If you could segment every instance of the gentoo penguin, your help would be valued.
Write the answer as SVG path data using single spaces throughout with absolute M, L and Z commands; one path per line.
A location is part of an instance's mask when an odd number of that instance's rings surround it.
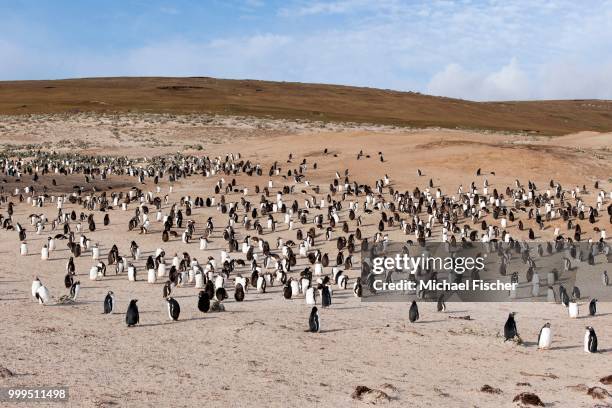
M 329 286 L 325 285 L 322 285 L 321 293 L 322 303 L 322 307 L 327 307 L 331 306 L 332 301 L 331 292 Z
M 38 276 L 36 276 L 32 283 L 31 289 L 32 297 L 36 298 L 38 296 L 36 296 L 38 289 L 43 285 L 38 277 Z
M 316 303 L 316 295 L 315 288 L 313 287 L 311 287 L 306 290 L 305 297 L 306 304 L 311 305 L 317 304 Z
M 581 293 L 579 287 L 575 286 L 574 285 L 572 292 L 572 296 L 574 296 L 578 301 L 581 297 Z
M 38 300 L 40 304 L 48 304 L 51 298 L 50 299 L 50 294 L 48 289 L 43 285 L 41 285 L 37 290 L 35 296 Z
M 320 318 L 318 310 L 316 306 L 313 306 L 313 307 L 310 314 L 309 321 L 309 331 L 315 333 L 321 332 L 320 331 Z
M 104 314 L 109 314 L 113 313 L 114 306 L 115 304 L 115 299 L 113 291 L 109 291 L 106 296 L 104 300 Z
M 237 283 L 235 288 L 234 297 L 237 302 L 242 302 L 244 299 L 245 295 L 244 291 L 243 286 L 241 283 Z
M 137 299 L 131 299 L 126 314 L 126 323 L 128 327 L 131 327 L 136 325 L 139 324 L 139 313 L 137 305 Z
M 292 291 L 291 287 L 290 282 L 289 282 L 285 284 L 283 288 L 283 295 L 285 299 L 290 300 L 292 297 Z
M 265 293 L 267 284 L 265 279 L 264 277 L 260 275 L 257 279 L 257 283 L 256 284 L 258 293 Z
M 409 310 L 409 321 L 412 323 L 417 322 L 415 321 L 419 320 L 419 314 L 418 307 L 416 301 L 412 301 L 412 303 Z
M 548 321 L 541 329 L 539 333 L 538 340 L 538 349 L 549 349 L 551 345 L 552 339 L 551 333 L 550 324 Z
M 589 313 L 591 316 L 595 316 L 596 312 L 596 304 L 598 300 L 596 299 L 592 299 L 589 304 Z
M 354 295 L 355 296 L 360 298 L 362 295 L 362 288 L 361 279 L 362 278 L 358 277 L 353 287 L 353 291 Z
M 208 312 L 210 308 L 210 299 L 209 294 L 205 291 L 200 291 L 198 297 L 198 310 L 199 310 L 204 313 Z
M 602 275 L 602 280 L 603 286 L 608 286 L 609 284 L 609 278 L 607 273 L 608 272 L 604 270 L 603 274 Z
M 598 342 L 596 334 L 594 328 L 590 326 L 587 326 L 584 338 L 584 351 L 590 353 L 595 353 L 597 352 Z
M 171 297 L 167 297 L 166 300 L 167 301 L 169 318 L 174 321 L 178 320 L 180 313 L 180 308 L 179 304 L 175 299 Z
M 437 311 L 440 312 L 444 312 L 446 311 L 446 307 L 444 299 L 444 294 L 440 294 L 437 304 Z
M 74 282 L 70 289 L 70 296 L 71 296 L 73 301 L 77 301 L 76 300 L 80 291 L 80 281 L 75 281 L 77 282 Z
M 509 315 L 507 320 L 504 326 L 504 335 L 505 341 L 511 340 L 518 336 L 518 333 L 516 323 L 514 317 L 516 313 L 512 311 Z
M 216 289 L 215 294 L 215 299 L 219 302 L 220 302 L 228 298 L 227 292 L 224 287 L 220 287 Z
M 172 283 L 169 279 L 164 285 L 163 290 L 163 298 L 168 298 L 170 295 L 172 291 Z
M 570 319 L 571 318 L 578 318 L 579 314 L 579 307 L 576 299 L 572 299 L 569 304 L 568 307 L 568 311 Z

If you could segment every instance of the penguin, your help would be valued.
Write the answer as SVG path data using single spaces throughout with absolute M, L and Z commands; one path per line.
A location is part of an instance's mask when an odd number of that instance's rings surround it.
M 603 274 L 602 275 L 602 280 L 603 286 L 608 286 L 609 284 L 609 279 L 607 271 L 604 270 Z
M 32 283 L 31 289 L 32 297 L 37 298 L 36 294 L 37 294 L 38 289 L 43 285 L 37 275 Z
M 516 323 L 514 317 L 516 313 L 512 311 L 509 315 L 507 320 L 504 326 L 504 338 L 505 338 L 504 342 L 510 340 L 511 340 L 518 336 L 518 333 Z
M 418 307 L 416 301 L 413 300 L 409 310 L 409 320 L 412 324 L 413 323 L 419 320 L 419 314 Z
M 224 287 L 220 287 L 216 289 L 215 294 L 215 299 L 219 302 L 220 302 L 228 298 L 227 292 Z
M 80 281 L 75 281 L 77 282 L 74 282 L 70 289 L 70 296 L 71 296 L 73 301 L 77 301 L 76 300 L 80 291 Z
M 579 300 L 581 298 L 581 294 L 580 289 L 576 286 L 574 286 L 572 292 L 572 296 Z
M 200 312 L 207 313 L 210 309 L 210 299 L 209 294 L 205 291 L 200 291 L 198 295 L 198 309 Z
M 256 283 L 258 293 L 265 293 L 267 284 L 266 285 L 266 281 L 264 277 L 260 275 L 257 279 L 257 285 Z
M 446 307 L 444 299 L 444 294 L 440 294 L 437 304 L 437 311 L 440 312 L 444 312 L 446 311 Z
M 538 349 L 549 349 L 551 345 L 552 340 L 551 333 L 550 324 L 548 321 L 541 329 L 539 333 L 538 340 Z
M 323 307 L 325 308 L 331 306 L 332 302 L 331 292 L 329 286 L 325 285 L 323 285 L 321 290 L 322 306 Z
M 568 307 L 570 299 L 568 294 L 564 287 L 561 285 L 559 288 L 559 293 L 562 304 L 566 307 Z
M 309 319 L 309 331 L 313 333 L 317 333 L 320 332 L 320 316 L 318 310 L 316 306 L 312 307 Z
M 174 321 L 177 321 L 179 317 L 180 313 L 180 306 L 178 302 L 173 298 L 171 297 L 167 297 L 166 299 L 168 307 L 168 314 L 170 319 Z
M 132 327 L 138 324 L 139 324 L 139 313 L 137 304 L 136 304 L 138 300 L 136 299 L 131 299 L 126 314 L 126 323 L 128 327 Z
M 578 318 L 579 314 L 579 307 L 577 301 L 574 299 L 572 299 L 569 304 L 568 307 L 568 311 L 570 319 L 571 318 Z
M 244 300 L 245 294 L 242 284 L 238 283 L 235 288 L 234 297 L 237 302 L 241 302 Z
M 311 287 L 307 289 L 305 293 L 305 298 L 306 304 L 311 305 L 317 304 L 316 303 L 316 295 L 315 288 L 313 287 Z
M 109 314 L 113 313 L 113 311 L 115 303 L 115 297 L 113 292 L 109 291 L 106 296 L 104 300 L 104 314 Z
M 283 295 L 286 300 L 291 300 L 292 296 L 292 291 L 290 283 L 288 283 L 284 285 L 283 290 Z
M 587 326 L 584 338 L 584 351 L 588 353 L 595 353 L 597 352 L 598 342 L 596 334 L 594 328 L 590 326 Z
M 169 280 L 164 284 L 163 289 L 163 298 L 167 298 L 171 295 L 172 289 L 172 284 L 170 280 Z
M 355 282 L 353 288 L 353 293 L 355 297 L 361 298 L 362 296 L 362 286 L 361 279 L 362 278 L 358 277 Z
M 596 299 L 592 299 L 589 304 L 589 312 L 590 316 L 595 316 L 596 314 L 596 304 L 598 300 Z
M 42 285 L 37 289 L 35 296 L 38 299 L 39 303 L 45 305 L 49 303 L 51 298 L 50 295 L 49 291 L 46 286 Z

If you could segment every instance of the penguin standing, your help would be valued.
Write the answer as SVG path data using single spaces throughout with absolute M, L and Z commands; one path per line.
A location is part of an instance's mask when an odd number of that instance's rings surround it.
M 207 313 L 210 309 L 210 299 L 209 294 L 205 291 L 200 291 L 198 297 L 198 310 L 204 313 Z
M 286 300 L 291 300 L 292 296 L 292 291 L 291 287 L 290 282 L 289 282 L 285 284 L 283 288 L 283 295 Z
M 584 338 L 584 351 L 590 353 L 595 353 L 597 352 L 598 342 L 596 334 L 594 328 L 590 326 L 587 326 Z
M 169 318 L 174 321 L 178 320 L 180 313 L 180 306 L 178 302 L 173 298 L 171 297 L 167 297 L 166 300 L 167 301 Z
M 114 308 L 115 304 L 115 297 L 113 292 L 109 291 L 106 296 L 104 300 L 104 314 L 109 314 L 113 313 Z
M 361 279 L 362 278 L 358 277 L 353 287 L 353 292 L 355 297 L 357 297 L 361 298 L 362 296 L 362 288 Z
M 538 349 L 549 349 L 551 345 L 552 339 L 551 333 L 550 324 L 548 321 L 541 329 L 539 333 L 538 340 Z
M 73 283 L 70 289 L 70 295 L 73 301 L 77 301 L 76 300 L 80 291 L 80 281 L 77 281 Z
M 316 295 L 315 288 L 313 287 L 311 287 L 306 290 L 305 297 L 306 304 L 311 305 L 315 305 L 316 303 Z
M 37 294 L 38 289 L 42 286 L 42 283 L 38 277 L 39 276 L 36 276 L 32 283 L 31 289 L 32 297 L 37 298 L 36 294 Z
M 38 300 L 40 304 L 47 304 L 49 303 L 51 298 L 50 295 L 49 291 L 46 286 L 42 285 L 37 289 L 35 296 Z
M 570 319 L 571 318 L 578 318 L 579 314 L 579 307 L 576 299 L 572 299 L 569 304 L 568 307 L 568 311 Z
M 244 300 L 245 294 L 244 289 L 242 284 L 238 283 L 235 288 L 234 297 L 237 302 L 241 302 Z
M 313 307 L 310 314 L 309 321 L 309 331 L 315 333 L 321 332 L 320 331 L 320 318 L 318 310 L 316 306 L 313 306 Z
M 163 298 L 168 298 L 170 295 L 172 291 L 172 284 L 170 280 L 169 280 L 164 284 L 163 291 Z
M 412 324 L 413 323 L 419 320 L 419 314 L 418 307 L 416 301 L 412 301 L 412 303 L 409 310 L 409 320 Z
M 596 314 L 596 304 L 598 300 L 596 299 L 592 299 L 589 304 L 589 312 L 590 316 L 595 316 Z
M 332 302 L 331 292 L 329 286 L 325 285 L 323 285 L 321 290 L 322 306 L 323 308 L 331 306 Z
M 444 299 L 444 294 L 440 294 L 440 295 L 437 302 L 437 311 L 440 312 L 444 312 L 446 311 L 446 307 Z
M 516 313 L 512 311 L 509 315 L 507 320 L 504 326 L 504 335 L 505 341 L 511 340 L 518 336 L 518 333 L 516 323 L 514 317 Z
M 131 299 L 126 314 L 126 323 L 128 327 L 131 327 L 136 325 L 139 324 L 139 313 L 137 305 L 137 299 Z
M 607 272 L 608 271 L 604 271 L 602 275 L 602 280 L 603 286 L 608 286 L 609 284 L 609 278 Z

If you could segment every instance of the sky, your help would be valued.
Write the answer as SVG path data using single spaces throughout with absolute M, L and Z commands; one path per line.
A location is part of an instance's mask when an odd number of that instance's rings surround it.
M 612 0 L 457 0 L 332 0 L 328 1 L 292 0 L 182 0 L 170 1 L 148 0 L 38 0 L 34 1 L 0 0 L 0 80 L 47 79 L 106 76 L 207 76 L 227 78 L 343 84 L 409 91 L 474 100 L 579 99 L 593 98 L 612 99 Z

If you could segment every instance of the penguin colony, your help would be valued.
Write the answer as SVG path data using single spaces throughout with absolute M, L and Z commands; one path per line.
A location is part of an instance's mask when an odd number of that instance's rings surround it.
M 588 242 L 588 254 L 576 254 L 593 265 L 596 257 L 612 262 L 612 254 L 604 228 L 588 228 L 589 223 L 612 223 L 612 192 L 604 192 L 596 183 L 590 193 L 586 186 L 567 188 L 554 179 L 542 190 L 533 182 L 516 180 L 513 186 L 491 188 L 487 177 L 496 175 L 477 169 L 474 181 L 453 191 L 442 191 L 430 178 L 410 191 L 397 191 L 387 174 L 371 185 L 352 179 L 349 169 L 336 173 L 325 186 L 308 181 L 318 164 L 289 155 L 285 164 L 262 165 L 234 153 L 218 157 L 174 155 L 141 160 L 118 157 L 89 157 L 77 155 L 41 154 L 31 159 L 0 160 L 6 176 L 39 181 L 39 174 L 53 181 L 65 175 L 82 175 L 85 184 L 75 186 L 72 193 L 52 194 L 31 185 L 0 194 L 0 204 L 5 210 L 0 219 L 4 231 L 13 231 L 22 257 L 40 251 L 41 269 L 63 247 L 72 255 L 66 260 L 64 282 L 69 294 L 57 298 L 76 303 L 84 276 L 93 281 L 104 281 L 108 274 L 127 277 L 122 285 L 163 283 L 161 293 L 171 322 L 180 319 L 181 305 L 173 295 L 177 288 L 193 288 L 192 297 L 180 296 L 184 307 L 196 309 L 203 313 L 224 311 L 229 289 L 236 303 L 246 301 L 276 285 L 282 286 L 282 296 L 288 301 L 300 300 L 309 306 L 308 332 L 321 333 L 322 310 L 333 306 L 333 292 L 349 290 L 358 298 L 368 289 L 356 275 L 359 268 L 359 251 L 374 243 L 388 242 L 388 231 L 401 231 L 409 244 L 439 241 L 457 245 L 468 242 L 503 243 L 520 253 L 531 245 L 544 252 L 537 240 L 553 241 L 562 248 L 571 248 L 576 242 Z M 96 242 L 97 225 L 110 226 L 115 211 L 131 213 L 121 242 Z M 94 180 L 118 176 L 132 177 L 137 185 L 126 191 L 99 191 L 87 185 Z M 191 177 L 207 179 L 214 193 L 201 196 L 196 191 L 180 197 L 173 193 L 174 186 Z M 575 286 L 570 297 L 562 284 L 552 297 L 568 309 L 569 318 L 578 318 L 581 293 Z M 36 276 L 31 287 L 32 296 L 43 305 L 54 302 L 49 289 Z M 120 299 L 127 306 L 125 321 L 129 328 L 140 324 L 137 299 Z M 514 313 L 510 314 L 503 328 L 504 340 L 520 339 Z M 552 334 L 549 322 L 543 325 L 538 337 L 539 349 L 551 348 Z M 584 338 L 584 351 L 597 352 L 597 339 L 594 327 L 588 326 Z M 114 289 L 110 287 L 103 302 L 105 314 L 118 313 Z M 156 234 L 159 238 L 158 248 L 140 248 L 137 237 L 143 234 Z M 90 273 L 76 270 L 74 258 L 91 257 Z M 164 243 L 180 240 L 184 252 L 167 255 Z M 409 323 L 419 322 L 418 304 L 414 300 L 406 312 Z M 43 245 L 33 249 L 27 239 L 29 234 L 48 235 Z M 316 245 L 322 241 L 336 241 L 336 253 L 323 252 Z M 367 238 L 360 229 L 368 223 L 378 225 L 376 235 Z M 37 210 L 28 216 L 14 214 L 16 206 L 31 206 Z M 546 230 L 547 225 L 562 220 L 567 230 Z M 438 298 L 437 311 L 447 310 L 443 294 Z M 596 316 L 596 298 L 589 302 L 589 315 Z M 267 239 L 266 234 L 284 231 L 273 243 Z M 609 286 L 608 272 L 601 270 L 602 285 Z M 528 272 L 526 277 L 513 274 L 511 279 L 533 281 Z M 216 210 L 216 217 L 202 215 L 201 209 Z M 236 178 L 248 179 L 255 189 L 240 184 Z M 118 249 L 129 243 L 129 254 Z M 425 172 L 418 168 L 417 177 L 426 177 Z M 589 206 L 587 196 L 596 198 Z

